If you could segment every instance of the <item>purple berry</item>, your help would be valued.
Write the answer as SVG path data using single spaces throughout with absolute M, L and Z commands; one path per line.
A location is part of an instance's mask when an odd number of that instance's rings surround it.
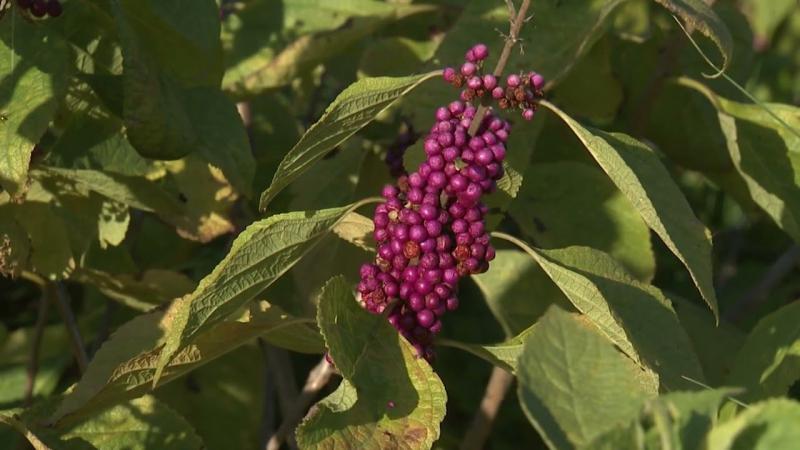
M 416 317 L 419 324 L 424 327 L 428 328 L 434 324 L 436 317 L 431 310 L 423 309 L 417 313 Z
M 489 50 L 487 46 L 483 43 L 479 43 L 472 47 L 471 51 L 477 61 L 481 61 L 486 59 L 489 55 Z
M 541 75 L 537 73 L 533 73 L 530 77 L 530 82 L 534 89 L 538 91 L 542 89 L 544 86 L 544 77 Z
M 500 99 L 504 97 L 505 96 L 505 92 L 503 88 L 498 86 L 492 89 L 491 94 L 494 99 Z
M 469 77 L 473 76 L 476 72 L 477 71 L 477 67 L 474 63 L 470 62 L 467 62 L 462 65 L 460 70 L 461 74 L 467 77 Z
M 506 80 L 506 84 L 510 87 L 514 88 L 520 86 L 521 82 L 521 79 L 519 75 L 515 74 L 512 74 L 508 76 Z
M 483 87 L 483 83 L 480 77 L 476 76 L 471 76 L 467 82 L 467 86 L 471 89 L 475 90 L 479 89 Z
M 451 297 L 446 300 L 446 306 L 447 310 L 451 311 L 455 311 L 458 307 L 459 306 L 459 302 L 457 297 Z
M 446 82 L 450 83 L 454 81 L 456 77 L 456 70 L 450 67 L 448 67 L 443 70 L 443 77 Z
M 491 92 L 494 97 L 494 93 L 493 90 L 497 87 L 497 80 L 495 76 L 490 74 L 487 74 L 483 76 L 482 82 L 484 89 L 493 91 Z
M 522 114 L 523 118 L 528 121 L 532 120 L 534 118 L 535 112 L 533 109 L 525 109 Z
M 417 294 L 412 294 L 409 296 L 408 303 L 409 307 L 414 311 L 420 311 L 424 310 L 426 306 L 424 296 Z
M 33 0 L 33 1 L 30 7 L 30 11 L 33 16 L 37 18 L 43 18 L 47 13 L 47 5 L 44 0 Z
M 47 4 L 47 14 L 51 17 L 55 18 L 61 16 L 63 12 L 63 8 L 61 4 L 58 0 L 50 0 Z

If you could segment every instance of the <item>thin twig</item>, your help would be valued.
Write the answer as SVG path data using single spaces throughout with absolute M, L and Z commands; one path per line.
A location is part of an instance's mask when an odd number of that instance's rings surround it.
M 800 256 L 800 245 L 795 244 L 785 251 L 772 265 L 757 284 L 743 295 L 728 311 L 727 318 L 732 321 L 740 320 L 744 313 L 764 302 L 768 295 L 784 278 L 790 274 L 795 267 Z
M 490 433 L 495 419 L 502 403 L 514 379 L 513 375 L 501 368 L 495 367 L 492 372 L 480 405 L 480 409 L 476 413 L 471 425 L 464 437 L 460 446 L 460 450 L 478 450 L 482 449 Z
M 506 37 L 505 44 L 502 50 L 496 66 L 493 72 L 494 76 L 500 76 L 504 71 L 514 45 L 519 41 L 519 33 L 523 25 L 527 20 L 526 14 L 532 0 L 523 0 L 511 24 L 509 35 Z M 477 110 L 469 130 L 469 135 L 474 135 L 479 127 L 488 109 L 486 105 L 481 105 Z
M 35 325 L 30 356 L 27 369 L 27 382 L 25 396 L 25 405 L 29 407 L 33 399 L 36 378 L 38 373 L 40 349 L 45 326 L 49 315 L 49 301 L 46 294 L 43 292 L 39 300 L 37 319 Z
M 88 357 L 73 313 L 70 306 L 70 301 L 63 283 L 59 282 L 51 282 L 47 284 L 47 291 L 48 295 L 56 305 L 67 330 L 69 341 L 73 354 L 78 366 L 80 373 L 83 374 L 88 366 Z
M 274 386 L 277 394 L 277 398 L 282 417 L 289 417 L 293 403 L 299 394 L 298 387 L 294 377 L 294 372 L 291 360 L 287 351 L 276 347 L 264 342 L 263 349 L 268 365 L 267 370 L 270 371 Z M 290 449 L 297 449 L 297 445 L 293 434 L 290 433 L 286 440 Z
M 289 414 L 284 419 L 278 430 L 269 441 L 265 450 L 278 450 L 288 434 L 292 432 L 297 424 L 302 418 L 306 410 L 321 389 L 326 386 L 334 372 L 332 366 L 331 366 L 324 357 L 310 372 L 302 391 L 292 406 Z
M 270 368 L 273 363 L 268 354 L 267 349 L 267 344 L 260 337 L 257 342 L 263 358 L 264 366 L 264 387 L 263 408 L 261 426 L 261 448 L 265 447 L 267 443 L 275 433 L 276 414 L 276 410 L 275 406 L 277 398 L 276 385 L 273 372 Z

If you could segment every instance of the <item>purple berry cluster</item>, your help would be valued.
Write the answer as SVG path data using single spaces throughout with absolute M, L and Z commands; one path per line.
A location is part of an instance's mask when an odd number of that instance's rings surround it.
M 59 0 L 17 0 L 17 5 L 24 11 L 28 11 L 30 15 L 36 18 L 44 18 L 45 16 L 58 17 L 62 15 L 63 11 L 63 6 Z
M 459 88 L 465 88 L 461 91 L 460 98 L 465 102 L 470 102 L 476 99 L 488 102 L 494 99 L 500 109 L 518 109 L 522 111 L 522 115 L 525 120 L 532 120 L 537 108 L 537 99 L 543 96 L 544 77 L 534 71 L 524 75 L 514 74 L 508 75 L 505 79 L 505 86 L 502 86 L 498 77 L 490 73 L 483 74 L 483 64 L 489 53 L 487 46 L 483 44 L 476 44 L 465 54 L 465 61 L 458 71 L 451 67 L 445 68 L 442 73 L 445 81 Z
M 389 147 L 385 158 L 385 162 L 389 168 L 390 174 L 394 179 L 407 174 L 404 164 L 404 156 L 407 149 L 417 141 L 418 136 L 414 131 L 411 125 L 407 124 L 405 130 L 399 134 L 393 143 Z
M 375 262 L 361 266 L 358 290 L 362 305 L 372 313 L 387 313 L 389 322 L 414 345 L 419 355 L 429 360 L 433 359 L 432 337 L 442 329 L 441 316 L 458 308 L 457 287 L 461 277 L 486 271 L 495 255 L 484 220 L 489 208 L 479 201 L 483 195 L 493 192 L 502 175 L 510 124 L 489 111 L 484 117 L 475 135 L 471 136 L 468 131 L 476 112 L 476 107 L 457 101 L 436 110 L 436 122 L 424 140 L 425 161 L 416 172 L 400 176 L 395 185 L 386 185 L 381 193 L 385 201 L 377 206 L 374 215 L 374 236 L 378 246 Z

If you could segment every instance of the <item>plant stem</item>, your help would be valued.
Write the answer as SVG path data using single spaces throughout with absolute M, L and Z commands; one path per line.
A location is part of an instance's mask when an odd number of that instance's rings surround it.
M 484 444 L 490 433 L 494 422 L 500 407 L 514 379 L 513 375 L 505 370 L 495 366 L 492 372 L 479 408 L 473 419 L 471 426 L 465 435 L 460 446 L 460 450 L 479 450 L 484 448 Z
M 88 357 L 73 313 L 70 306 L 69 298 L 63 283 L 59 282 L 49 282 L 46 286 L 47 294 L 56 305 L 63 321 L 66 327 L 70 345 L 81 375 L 85 372 L 88 365 Z
M 25 405 L 29 407 L 33 399 L 35 387 L 35 382 L 38 371 L 40 350 L 44 330 L 49 314 L 49 301 L 46 294 L 43 292 L 40 298 L 39 303 L 37 319 L 35 326 L 30 357 L 27 369 L 27 382 L 25 396 Z
M 527 17 L 526 15 L 532 0 L 523 0 L 523 1 L 511 23 L 510 31 L 497 63 L 493 72 L 494 76 L 500 76 L 505 69 L 512 50 L 514 46 L 519 40 L 519 33 Z M 479 127 L 488 109 L 486 105 L 481 105 L 477 110 L 469 130 L 469 135 L 474 135 Z
M 302 391 L 295 401 L 289 413 L 285 418 L 277 431 L 267 443 L 266 450 L 278 450 L 288 434 L 292 432 L 297 424 L 302 418 L 307 408 L 322 388 L 326 386 L 334 372 L 332 367 L 323 356 L 319 363 L 310 371 L 307 379 Z

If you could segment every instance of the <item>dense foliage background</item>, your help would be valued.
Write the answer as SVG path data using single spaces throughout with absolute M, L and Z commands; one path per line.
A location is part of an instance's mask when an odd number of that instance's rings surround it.
M 800 315 L 798 267 L 800 232 L 800 9 L 796 0 L 419 0 L 62 0 L 54 17 L 38 17 L 48 2 L 0 0 L 0 338 L 0 448 L 73 449 L 439 448 L 444 449 L 797 449 L 800 441 Z M 546 77 L 545 98 L 531 123 L 514 113 L 505 176 L 488 202 L 497 255 L 488 272 L 461 281 L 459 311 L 447 315 L 436 343 L 437 357 L 430 366 L 382 317 L 365 313 L 352 296 L 361 263 L 374 259 L 371 214 L 382 186 L 393 181 L 384 159 L 431 128 L 436 108 L 458 98 L 458 91 L 440 80 L 441 68 L 462 63 L 466 49 L 478 41 L 490 45 L 489 68 L 508 42 L 511 19 L 531 3 L 505 73 L 535 70 Z M 421 140 L 404 152 L 405 165 L 414 168 L 424 157 Z

